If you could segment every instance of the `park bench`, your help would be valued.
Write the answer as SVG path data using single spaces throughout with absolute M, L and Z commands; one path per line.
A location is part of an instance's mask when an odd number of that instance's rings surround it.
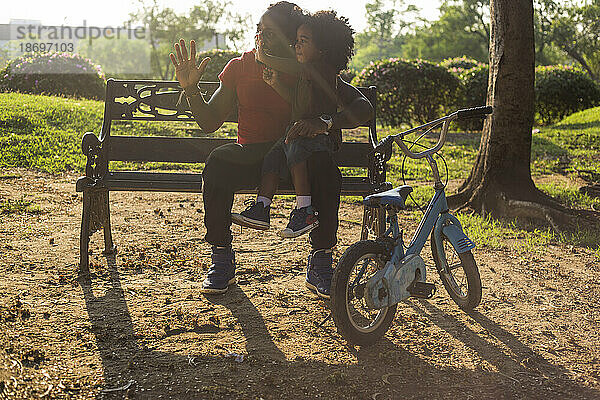
M 109 199 L 109 191 L 202 192 L 202 173 L 127 171 L 114 171 L 110 169 L 110 161 L 164 162 L 177 163 L 203 163 L 213 149 L 236 140 L 226 138 L 204 137 L 122 136 L 111 135 L 111 125 L 113 121 L 194 121 L 185 98 L 180 96 L 182 90 L 176 81 L 127 80 L 108 79 L 107 84 L 103 122 L 100 134 L 89 132 L 82 137 L 82 150 L 87 159 L 84 176 L 76 181 L 76 192 L 83 192 L 83 207 L 80 237 L 80 273 L 87 274 L 90 235 L 103 228 L 105 247 L 104 254 L 115 253 L 111 230 Z M 365 196 L 381 189 L 385 181 L 385 161 L 371 154 L 377 139 L 375 118 L 362 126 L 369 127 L 368 143 L 344 142 L 334 157 L 339 167 L 360 167 L 364 172 L 364 176 L 352 176 L 343 173 L 341 195 Z M 385 225 L 385 212 L 381 209 L 364 208 L 361 235 L 362 240 L 370 234 L 381 235 Z M 372 86 L 359 88 L 375 107 L 376 88 Z M 219 82 L 200 82 L 201 89 L 210 95 L 218 88 Z M 282 184 L 277 194 L 294 194 L 293 186 Z M 236 109 L 225 122 L 237 122 Z M 254 193 L 257 189 L 250 187 L 237 193 Z

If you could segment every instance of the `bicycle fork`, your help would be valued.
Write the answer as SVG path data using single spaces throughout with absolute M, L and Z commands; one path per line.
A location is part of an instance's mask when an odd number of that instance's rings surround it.
M 435 241 L 439 260 L 445 260 L 446 256 L 444 248 L 442 235 L 448 239 L 456 251 L 460 254 L 470 250 L 476 247 L 474 243 L 465 233 L 458 219 L 453 215 L 448 212 L 442 212 L 437 220 L 432 233 L 434 241 Z M 438 269 L 443 269 L 443 272 L 449 273 L 447 264 L 442 266 L 437 266 Z

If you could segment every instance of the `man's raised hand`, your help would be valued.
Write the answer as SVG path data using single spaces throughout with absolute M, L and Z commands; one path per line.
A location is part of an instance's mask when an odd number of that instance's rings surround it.
M 170 58 L 175 68 L 176 77 L 182 88 L 194 91 L 197 85 L 205 71 L 207 65 L 210 60 L 208 57 L 203 59 L 199 66 L 196 66 L 196 44 L 194 40 L 191 40 L 190 45 L 190 54 L 189 58 L 184 38 L 174 45 L 177 54 L 177 58 L 173 53 L 170 53 Z

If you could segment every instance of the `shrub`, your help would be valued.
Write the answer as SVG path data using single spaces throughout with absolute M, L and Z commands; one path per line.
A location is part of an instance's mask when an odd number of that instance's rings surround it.
M 93 99 L 103 99 L 105 92 L 105 77 L 100 67 L 77 54 L 63 53 L 29 53 L 9 61 L 7 65 L 0 73 L 0 91 L 13 91 L 25 93 L 69 96 Z
M 357 75 L 358 71 L 352 68 L 348 67 L 347 69 L 341 71 L 339 74 L 342 79 L 347 82 L 351 82 Z
M 372 63 L 360 72 L 353 81 L 357 86 L 377 85 L 377 110 L 378 118 L 383 124 L 391 126 L 398 126 L 402 124 L 424 123 L 440 116 L 455 105 L 460 80 L 444 68 L 422 60 L 416 60 L 412 61 L 396 59 L 388 59 Z
M 459 108 L 467 108 L 481 106 L 486 104 L 489 73 L 489 65 L 480 65 L 463 72 L 460 76 L 461 81 L 460 100 Z M 473 119 L 471 120 L 456 121 L 456 125 L 463 130 L 481 130 L 483 127 L 483 119 Z
M 208 64 L 204 74 L 202 78 L 203 81 L 219 81 L 218 76 L 221 72 L 227 63 L 232 59 L 240 56 L 240 53 L 234 51 L 228 50 L 213 49 L 213 50 L 204 51 L 198 54 L 198 62 L 201 62 L 204 58 L 208 57 L 212 58 Z
M 536 68 L 535 86 L 536 108 L 536 113 L 543 124 L 549 124 L 560 120 L 566 116 L 575 112 L 590 108 L 600 103 L 600 89 L 596 83 L 587 75 L 581 70 L 569 66 L 559 65 L 553 66 L 541 66 Z
M 449 58 L 440 62 L 439 65 L 445 68 L 455 75 L 459 76 L 460 75 L 468 70 L 473 69 L 471 68 L 486 65 L 476 60 L 468 58 L 465 56 L 461 57 Z

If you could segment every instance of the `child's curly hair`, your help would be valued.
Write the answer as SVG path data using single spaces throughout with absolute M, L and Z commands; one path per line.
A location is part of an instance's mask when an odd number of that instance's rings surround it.
M 328 11 L 320 11 L 306 16 L 304 23 L 311 31 L 313 36 L 313 41 L 316 47 L 323 52 L 323 61 L 331 65 L 339 72 L 347 67 L 349 61 L 354 53 L 354 40 L 353 35 L 355 32 L 349 24 L 348 19 L 342 16 L 338 17 L 336 11 L 330 10 Z

